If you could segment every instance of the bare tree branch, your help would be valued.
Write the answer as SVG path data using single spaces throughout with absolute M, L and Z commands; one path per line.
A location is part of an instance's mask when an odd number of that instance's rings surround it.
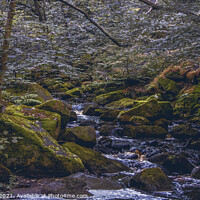
M 107 31 L 92 19 L 91 19 L 87 13 L 83 10 L 63 0 L 57 0 L 72 8 L 77 11 L 81 13 L 93 24 L 105 35 L 118 46 L 120 47 L 124 46 L 128 46 L 126 45 L 124 45 L 117 42 Z
M 200 17 L 194 13 L 190 11 L 177 8 L 165 8 L 161 6 L 159 6 L 155 4 L 148 0 L 139 0 L 139 1 L 144 3 L 149 6 L 153 8 L 151 9 L 157 9 L 155 10 L 162 9 L 168 11 L 174 12 L 178 12 L 188 15 L 194 16 L 198 18 L 199 19 Z

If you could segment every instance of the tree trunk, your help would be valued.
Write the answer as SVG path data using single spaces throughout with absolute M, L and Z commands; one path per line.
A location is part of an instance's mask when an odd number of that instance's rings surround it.
M 2 89 L 4 74 L 6 70 L 7 58 L 8 58 L 9 50 L 8 52 L 9 46 L 9 40 L 11 36 L 12 27 L 13 19 L 15 12 L 15 10 L 16 0 L 10 0 L 9 7 L 8 11 L 6 24 L 5 26 L 5 30 L 4 39 L 1 52 L 2 52 L 0 63 L 0 104 L 2 104 Z M 1 113 L 1 109 L 0 111 Z

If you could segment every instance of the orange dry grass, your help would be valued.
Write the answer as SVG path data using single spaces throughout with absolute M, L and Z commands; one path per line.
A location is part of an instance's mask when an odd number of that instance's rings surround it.
M 199 77 L 200 77 L 200 68 L 197 69 L 193 71 L 189 71 L 186 75 L 187 79 L 190 81 L 192 81 Z

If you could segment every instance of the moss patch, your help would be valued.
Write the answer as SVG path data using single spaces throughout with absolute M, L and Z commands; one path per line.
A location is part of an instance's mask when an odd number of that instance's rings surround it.
M 5 112 L 2 116 L 0 120 L 0 132 L 3 132 L 5 129 L 9 133 L 5 136 L 9 142 L 14 138 L 12 137 L 20 138 L 17 142 L 13 142 L 6 144 L 5 148 L 2 152 L 2 154 L 6 154 L 7 158 L 3 160 L 3 164 L 14 172 L 14 173 L 21 174 L 28 176 L 65 176 L 75 172 L 82 171 L 84 167 L 80 159 L 66 148 L 61 147 L 49 134 L 49 133 L 39 126 L 37 122 L 22 117 L 18 115 L 13 115 L 9 113 Z

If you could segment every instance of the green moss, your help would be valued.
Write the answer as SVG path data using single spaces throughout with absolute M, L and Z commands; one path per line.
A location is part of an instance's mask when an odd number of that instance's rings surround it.
M 62 145 L 64 146 L 64 147 L 69 149 L 72 152 L 78 156 L 82 161 L 85 167 L 86 168 L 92 173 L 96 174 L 107 173 L 113 173 L 118 171 L 127 170 L 128 168 L 121 163 L 117 161 L 109 159 L 103 156 L 99 153 L 93 150 L 89 149 L 85 147 L 82 147 L 74 143 L 69 142 Z
M 7 159 L 3 160 L 3 164 L 9 168 L 16 173 L 23 173 L 23 175 L 33 176 L 36 175 L 45 176 L 43 175 L 54 176 L 65 176 L 75 172 L 82 171 L 83 167 L 81 160 L 67 149 L 62 148 L 48 133 L 35 122 L 17 115 L 11 115 L 6 112 L 2 116 L 0 120 L 0 131 L 6 130 L 8 133 L 6 137 L 11 140 L 13 136 L 22 138 L 15 143 L 11 143 L 7 144 L 3 154 L 7 154 Z
M 123 91 L 124 90 L 120 90 L 116 91 L 100 95 L 95 97 L 93 101 L 93 102 L 97 103 L 101 105 L 103 105 L 113 102 L 111 101 L 116 101 L 125 97 L 126 96 Z
M 120 99 L 119 101 L 112 102 L 106 105 L 105 106 L 105 107 L 110 108 L 122 108 L 120 109 L 131 108 L 134 104 L 135 100 L 128 98 L 122 98 L 124 99 Z
M 141 172 L 140 177 L 141 182 L 146 185 L 146 189 L 149 190 L 158 190 L 162 191 L 163 190 L 170 190 L 171 188 L 171 184 L 168 178 L 167 177 L 160 168 L 156 167 L 157 168 L 145 169 L 145 170 Z
M 165 137 L 167 133 L 167 130 L 163 128 L 158 126 L 146 125 L 142 125 L 136 126 L 126 125 L 124 128 L 123 133 L 126 137 L 127 136 L 134 138 L 152 137 L 161 138 Z
M 173 95 L 177 95 L 180 89 L 179 85 L 174 81 L 166 78 L 160 78 L 158 81 L 159 87 L 165 91 L 166 91 L 166 93 Z
M 188 117 L 195 114 L 198 115 L 199 115 L 198 111 L 200 108 L 199 98 L 200 92 L 200 85 L 196 85 L 194 89 L 190 91 L 186 92 L 188 93 L 178 95 L 177 97 L 178 101 L 177 99 L 174 103 L 174 110 L 175 114 L 181 117 Z
M 83 95 L 82 94 L 79 88 L 74 88 L 70 90 L 69 90 L 66 92 L 65 93 L 62 98 L 63 99 L 75 98 L 79 98 Z
M 122 111 L 119 115 L 119 120 L 123 122 L 130 121 L 131 117 L 134 116 L 141 116 L 151 121 L 154 121 L 161 117 L 168 118 L 172 117 L 173 113 L 173 110 L 171 104 L 168 102 L 152 100 L 150 101 L 135 101 L 135 105 L 139 104 L 139 105 L 127 111 Z
M 70 117 L 71 113 L 71 111 L 67 106 L 66 104 L 61 101 L 53 99 L 54 100 L 49 100 L 38 106 L 35 107 L 37 108 L 48 111 L 58 113 L 61 117 L 61 127 L 63 130 L 66 126 L 67 122 L 69 122 Z
M 143 117 L 139 116 L 133 116 L 129 119 L 128 123 L 129 122 L 134 125 L 141 125 L 150 124 L 150 121 Z
M 50 112 L 48 111 L 42 110 L 35 108 L 22 105 L 18 106 L 13 106 L 15 105 L 7 107 L 5 113 L 14 116 L 18 116 L 22 118 L 30 120 L 34 122 L 38 121 L 38 126 L 39 126 L 47 131 L 53 138 L 57 139 L 59 135 L 61 127 L 61 118 L 59 114 Z

